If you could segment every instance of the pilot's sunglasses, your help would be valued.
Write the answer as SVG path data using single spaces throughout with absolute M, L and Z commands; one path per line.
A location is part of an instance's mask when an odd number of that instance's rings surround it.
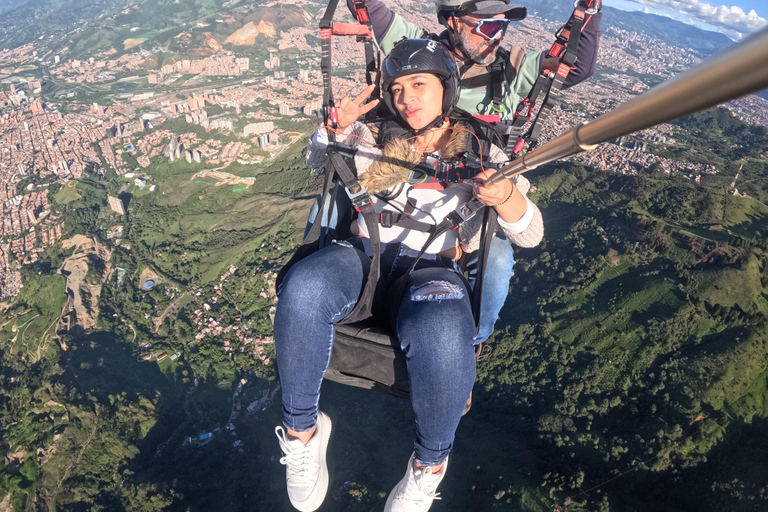
M 473 31 L 488 40 L 493 40 L 500 36 L 503 37 L 505 31 L 508 26 L 510 20 L 503 18 L 490 18 L 474 21 L 470 18 L 464 18 L 464 21 L 473 26 Z

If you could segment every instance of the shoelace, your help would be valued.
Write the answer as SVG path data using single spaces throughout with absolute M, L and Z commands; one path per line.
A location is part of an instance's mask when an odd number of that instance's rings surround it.
M 311 451 L 308 445 L 303 445 L 296 447 L 292 447 L 283 428 L 279 426 L 274 429 L 281 442 L 281 447 L 284 452 L 284 456 L 279 459 L 280 464 L 286 465 L 289 472 L 292 477 L 304 478 L 308 479 L 311 472 Z
M 476 362 L 481 362 L 484 360 L 492 353 L 493 349 L 490 345 L 482 344 L 475 348 L 475 356 Z
M 414 471 L 413 476 L 413 481 L 415 485 L 411 485 L 410 481 L 406 483 L 406 487 L 403 499 L 411 502 L 420 503 L 424 502 L 425 498 L 434 499 L 440 499 L 440 493 L 436 493 L 436 483 L 433 489 L 428 489 L 430 482 L 425 481 L 427 478 L 427 473 L 435 479 L 439 478 L 426 470 L 418 471 L 419 472 Z

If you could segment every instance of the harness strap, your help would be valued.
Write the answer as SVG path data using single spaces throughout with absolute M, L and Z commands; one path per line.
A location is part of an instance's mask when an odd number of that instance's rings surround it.
M 364 0 L 358 0 L 354 2 L 355 12 L 359 25 L 340 23 L 333 23 L 333 19 L 339 0 L 329 0 L 326 10 L 320 21 L 321 52 L 321 70 L 324 88 L 323 97 L 323 110 L 324 124 L 336 127 L 337 119 L 335 101 L 333 96 L 331 79 L 332 73 L 332 49 L 331 40 L 333 35 L 342 36 L 356 36 L 357 42 L 364 42 L 366 63 L 366 84 L 376 86 L 370 98 L 377 100 L 380 96 L 380 53 L 374 42 L 371 26 L 371 20 Z M 370 122 L 375 119 L 376 114 L 375 109 L 365 115 Z M 329 141 L 333 142 L 335 138 L 334 132 L 329 132 Z
M 330 125 L 335 128 L 337 120 L 335 102 L 333 95 L 331 80 L 332 70 L 332 50 L 331 39 L 333 32 L 332 28 L 333 24 L 332 20 L 339 0 L 330 0 L 325 12 L 319 23 L 320 28 L 321 48 L 321 60 L 320 64 L 323 81 L 323 109 L 324 125 Z M 335 142 L 335 136 L 332 130 L 328 131 L 329 142 Z
M 380 79 L 381 75 L 380 64 L 380 53 L 374 43 L 374 39 L 372 33 L 372 25 L 369 12 L 364 0 L 354 0 L 353 5 L 356 18 L 360 26 L 367 28 L 367 33 L 357 37 L 358 42 L 362 41 L 364 45 L 366 65 L 366 81 L 367 85 L 376 85 L 371 95 L 371 99 L 378 99 L 381 97 L 380 88 Z M 368 112 L 365 117 L 369 122 L 373 122 L 376 118 L 376 109 Z
M 372 252 L 372 259 L 366 283 L 356 305 L 349 315 L 339 322 L 345 324 L 363 320 L 371 316 L 373 301 L 380 274 L 380 241 L 377 218 L 370 197 L 348 165 L 345 158 L 329 144 L 327 153 L 329 166 L 339 178 L 347 189 L 355 209 L 362 215 L 368 231 Z
M 544 101 L 525 137 L 529 149 L 536 145 L 544 122 L 557 102 L 557 98 L 565 80 L 576 61 L 579 41 L 586 20 L 584 7 L 577 6 L 574 11 L 566 27 L 559 31 L 561 37 L 567 37 L 564 53 L 557 41 L 549 53 L 559 50 L 562 54 L 561 63 L 558 67 Z
M 477 272 L 472 295 L 471 303 L 473 315 L 475 321 L 476 333 L 479 329 L 480 319 L 480 314 L 483 286 L 483 278 L 486 267 L 492 239 L 496 232 L 498 215 L 495 209 L 487 206 L 484 210 L 484 217 L 482 225 L 481 238 L 481 242 L 478 257 Z
M 538 141 L 543 124 L 555 106 L 558 94 L 565 80 L 576 61 L 581 32 L 591 18 L 586 18 L 587 11 L 596 0 L 587 0 L 587 6 L 576 5 L 567 23 L 556 32 L 555 41 L 546 55 L 552 58 L 559 57 L 562 61 L 557 71 L 551 75 L 542 71 L 527 97 L 517 105 L 514 117 L 511 121 L 505 120 L 499 123 L 500 131 L 508 136 L 505 152 L 512 159 L 519 157 L 522 153 L 534 147 Z M 531 116 L 537 104 L 537 100 L 542 91 L 549 84 L 545 98 L 537 114 L 527 131 L 523 133 L 523 128 Z
M 492 95 L 492 107 L 495 112 L 503 112 L 504 107 L 502 95 L 503 93 L 503 86 L 505 75 L 505 63 L 498 57 L 490 67 Z
M 436 227 L 435 225 L 414 220 L 409 214 L 400 212 L 390 211 L 382 211 L 379 215 L 379 222 L 382 227 L 387 228 L 395 226 L 406 229 L 430 233 L 434 231 Z

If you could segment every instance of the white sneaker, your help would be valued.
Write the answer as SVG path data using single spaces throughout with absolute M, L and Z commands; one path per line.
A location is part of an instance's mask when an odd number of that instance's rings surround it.
M 440 474 L 433 474 L 431 468 L 420 470 L 414 469 L 414 455 L 412 455 L 408 463 L 406 474 L 389 495 L 385 507 L 384 512 L 425 512 L 429 510 L 434 499 L 441 499 L 436 491 L 447 470 L 447 458 Z
M 326 454 L 332 427 L 330 418 L 324 412 L 318 412 L 316 423 L 317 431 L 305 446 L 299 439 L 288 439 L 285 429 L 281 426 L 277 426 L 275 430 L 284 457 L 280 458 L 280 463 L 286 466 L 287 491 L 292 505 L 301 512 L 311 512 L 320 507 L 326 495 L 329 484 L 329 476 L 326 461 Z

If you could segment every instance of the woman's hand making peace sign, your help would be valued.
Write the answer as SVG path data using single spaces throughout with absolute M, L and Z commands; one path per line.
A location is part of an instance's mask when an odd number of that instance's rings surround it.
M 364 104 L 363 103 L 370 95 L 374 91 L 375 85 L 368 85 L 357 97 L 351 100 L 347 96 L 341 99 L 337 106 L 337 115 L 338 117 L 337 128 L 342 130 L 354 123 L 360 116 L 366 114 L 378 105 L 380 100 L 376 99 Z

